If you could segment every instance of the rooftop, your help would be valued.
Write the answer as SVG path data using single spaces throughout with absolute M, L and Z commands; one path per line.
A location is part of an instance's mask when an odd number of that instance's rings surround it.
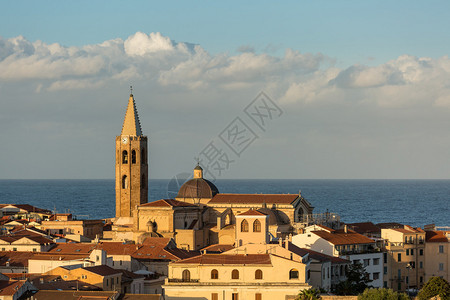
M 300 196 L 296 194 L 216 194 L 207 204 L 223 204 L 221 203 L 229 204 L 233 203 L 240 204 L 290 204 L 294 202 Z
M 252 265 L 271 264 L 270 254 L 216 254 L 204 254 L 195 257 L 189 258 L 172 263 L 175 264 L 185 264 L 208 265 Z

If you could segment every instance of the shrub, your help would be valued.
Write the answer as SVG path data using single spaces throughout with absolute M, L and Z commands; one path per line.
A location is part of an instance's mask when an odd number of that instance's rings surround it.
M 363 293 L 359 295 L 358 296 L 358 300 L 408 300 L 410 299 L 407 295 L 406 293 L 395 292 L 391 289 L 381 288 L 377 288 L 379 289 L 365 289 Z
M 450 286 L 448 282 L 444 279 L 439 277 L 431 277 L 425 284 L 421 290 L 420 290 L 418 295 L 418 299 L 423 300 L 427 300 L 433 297 L 438 296 L 442 299 L 450 299 Z

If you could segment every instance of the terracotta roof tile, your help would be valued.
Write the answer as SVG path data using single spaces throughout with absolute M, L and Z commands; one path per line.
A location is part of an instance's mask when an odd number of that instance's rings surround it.
M 82 300 L 87 299 L 91 300 L 94 299 L 99 300 L 103 300 L 114 299 L 116 292 L 114 291 L 77 291 L 74 296 L 74 291 L 68 290 L 69 291 L 46 290 L 40 290 L 33 295 L 34 300 Z
M 15 281 L 17 280 L 11 280 L 7 281 L 5 280 L 1 280 L 0 283 L 0 296 L 10 296 L 14 295 L 17 291 L 19 289 L 25 284 L 26 280 L 21 280 Z
M 267 264 L 271 264 L 270 254 L 216 254 L 215 254 L 204 254 L 198 256 L 178 261 L 172 264 L 190 264 L 213 265 L 221 265 L 225 264 L 238 265 L 247 265 L 251 264 L 254 265 Z
M 9 251 L 5 252 L 6 251 L 2 251 L 1 253 L 0 251 L 0 266 L 6 266 L 8 261 L 10 267 L 28 267 L 28 260 L 35 255 L 34 254 L 33 252 Z
M 341 245 L 362 244 L 370 244 L 375 243 L 375 241 L 367 237 L 357 233 L 350 230 L 346 233 L 340 230 L 338 231 L 334 231 L 330 233 L 326 231 L 311 231 L 315 234 L 335 245 Z
M 214 244 L 201 249 L 201 251 L 205 251 L 208 253 L 220 253 L 228 251 L 234 248 L 234 245 L 228 244 Z
M 56 243 L 56 245 L 49 251 L 47 252 L 54 253 L 61 253 L 67 254 L 65 253 L 84 254 L 89 254 L 96 248 L 96 244 L 84 243 Z
M 81 268 L 84 270 L 103 276 L 113 275 L 122 273 L 121 270 L 117 270 L 108 266 L 104 265 L 100 265 L 98 266 L 94 266 Z
M 238 215 L 239 216 L 266 216 L 267 214 L 260 212 L 256 210 L 251 209 L 247 211 Z
M 360 223 L 353 223 L 347 224 L 348 227 L 361 234 L 376 233 L 380 234 L 382 229 L 371 222 L 362 222 Z
M 445 243 L 449 242 L 449 240 L 446 235 L 446 232 L 444 231 L 426 231 L 426 241 L 427 243 L 431 242 L 431 243 L 435 242 L 436 243 Z
M 294 202 L 300 196 L 296 194 L 216 194 L 207 204 L 237 203 L 244 204 L 264 204 L 262 203 L 271 204 L 290 204 Z
M 139 206 L 141 207 L 197 207 L 196 205 L 172 199 L 162 199 L 157 201 L 146 203 Z

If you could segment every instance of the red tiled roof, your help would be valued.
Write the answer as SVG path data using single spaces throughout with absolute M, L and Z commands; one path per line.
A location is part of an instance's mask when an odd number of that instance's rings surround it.
M 15 281 L 17 280 L 11 280 L 7 281 L 5 280 L 1 280 L 0 283 L 0 295 L 3 296 L 11 296 L 13 295 L 25 284 L 26 280 L 21 280 Z
M 226 264 L 231 265 L 249 265 L 271 264 L 270 254 L 216 254 L 215 254 L 205 254 L 190 258 L 189 258 L 172 263 L 175 264 L 185 264 L 218 265 L 222 265 Z
M 153 245 L 157 245 L 163 247 L 167 246 L 169 243 L 171 239 L 172 238 L 156 237 L 146 237 L 142 243 L 142 244 L 147 245 L 145 244 Z
M 381 233 L 381 228 L 377 226 L 371 222 L 363 222 L 359 223 L 353 223 L 347 224 L 348 227 L 352 229 L 358 233 L 362 234 L 367 233 Z
M 205 250 L 207 252 L 213 252 L 220 253 L 225 252 L 234 248 L 234 246 L 230 244 L 214 244 L 209 246 L 208 246 L 202 249 L 201 250 L 201 251 Z
M 350 230 L 346 233 L 340 230 L 338 231 L 334 231 L 330 233 L 326 231 L 311 231 L 315 234 L 335 245 L 340 245 L 363 244 L 370 244 L 375 243 L 375 241 L 367 237 Z
M 64 261 L 71 260 L 84 260 L 88 258 L 89 258 L 89 254 L 82 254 L 84 253 L 78 254 L 74 254 L 62 253 L 60 254 L 56 253 L 52 253 L 42 252 L 44 253 L 35 254 L 31 257 L 30 258 L 30 259 L 35 260 L 55 260 L 53 261 L 60 260 Z
M 139 206 L 142 207 L 196 207 L 196 205 L 185 202 L 175 200 L 171 199 L 162 199 L 157 201 L 146 203 Z
M 9 262 L 9 266 L 14 267 L 28 267 L 28 260 L 34 256 L 33 252 L 11 251 L 3 251 L 1 252 L 0 253 L 0 266 L 6 266 L 7 262 Z
M 267 214 L 260 212 L 256 210 L 251 209 L 247 211 L 238 215 L 239 216 L 266 216 Z
M 103 276 L 106 276 L 118 274 L 121 274 L 121 270 L 117 270 L 105 265 L 100 265 L 98 266 L 85 267 L 81 269 Z
M 24 210 L 28 212 L 49 213 L 51 213 L 51 211 L 44 209 L 38 208 L 34 206 L 27 204 L 0 204 L 0 208 L 3 208 L 7 206 L 11 206 Z
M 447 232 L 443 231 L 426 231 L 426 242 L 445 243 L 449 242 L 449 240 L 445 234 Z
M 60 254 L 71 254 L 69 253 L 78 254 L 89 254 L 95 249 L 97 245 L 96 244 L 84 243 L 56 243 L 56 245 L 49 251 L 47 252 L 55 254 L 57 253 Z
M 300 196 L 296 194 L 216 194 L 207 204 L 237 203 L 244 204 L 264 204 L 262 203 L 271 204 L 290 204 L 296 200 Z

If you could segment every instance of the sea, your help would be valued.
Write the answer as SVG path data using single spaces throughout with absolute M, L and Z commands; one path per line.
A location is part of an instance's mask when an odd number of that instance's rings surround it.
M 275 193 L 296 194 L 300 193 L 314 208 L 314 213 L 323 213 L 327 212 L 339 214 L 342 222 L 350 223 L 370 221 L 374 223 L 389 222 L 396 222 L 422 228 L 426 224 L 434 224 L 438 226 L 450 226 L 450 180 L 295 180 L 291 179 L 285 180 L 231 180 L 221 179 L 214 182 L 221 193 L 257 193 L 270 194 Z M 113 179 L 106 180 L 0 180 L 0 203 L 23 204 L 29 204 L 61 213 L 71 213 L 79 219 L 102 219 L 115 217 L 115 183 Z M 149 180 L 149 202 L 167 198 L 174 198 L 178 188 L 183 182 L 159 179 Z

